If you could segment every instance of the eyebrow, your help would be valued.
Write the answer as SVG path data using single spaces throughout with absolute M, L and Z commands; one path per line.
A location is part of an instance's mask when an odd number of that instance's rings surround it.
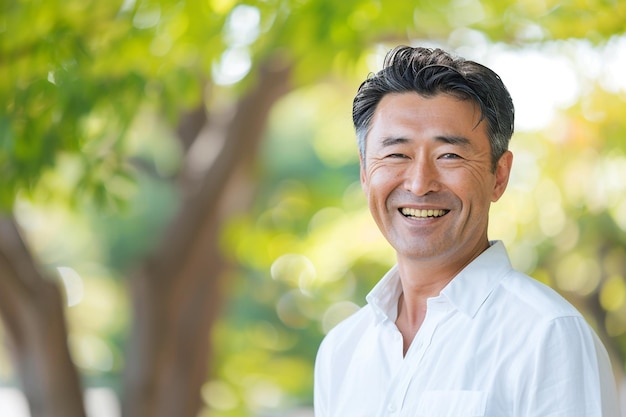
M 452 145 L 455 145 L 463 147 L 468 147 L 471 145 L 471 141 L 467 138 L 462 136 L 450 135 L 439 135 L 434 138 L 435 141 Z M 387 147 L 395 145 L 402 144 L 410 143 L 412 140 L 404 137 L 388 137 L 382 140 L 382 146 Z
M 400 137 L 388 137 L 382 140 L 382 145 L 383 147 L 387 147 L 399 144 L 403 144 L 410 143 L 410 141 L 408 138 Z
M 436 136 L 435 139 L 437 142 L 441 142 L 453 145 L 455 145 L 463 147 L 467 147 L 471 145 L 471 141 L 467 138 L 466 137 L 453 135 L 454 136 Z

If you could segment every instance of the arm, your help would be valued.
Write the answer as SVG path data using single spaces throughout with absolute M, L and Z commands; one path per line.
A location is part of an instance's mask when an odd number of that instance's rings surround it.
M 618 404 L 616 386 L 608 356 L 600 341 L 582 317 L 571 316 L 557 318 L 539 326 L 533 353 L 525 370 L 525 380 L 522 384 L 524 388 L 520 402 L 521 416 L 530 417 L 620 417 L 620 412 Z

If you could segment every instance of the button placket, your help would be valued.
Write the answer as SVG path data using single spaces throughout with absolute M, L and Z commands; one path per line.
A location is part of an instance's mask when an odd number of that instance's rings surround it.
M 429 308 L 427 315 L 422 325 L 408 351 L 405 360 L 408 366 L 406 366 L 403 377 L 403 381 L 401 385 L 402 389 L 397 391 L 398 399 L 398 410 L 402 408 L 407 397 L 409 388 L 414 380 L 421 380 L 420 367 L 427 350 L 430 345 L 436 330 L 439 325 L 446 316 L 446 311 L 438 308 Z
M 394 416 L 398 414 L 401 409 L 401 405 L 408 385 L 411 379 L 404 357 L 402 357 L 403 339 L 401 334 L 395 325 L 395 324 L 388 330 L 393 332 L 392 341 L 394 345 L 394 352 L 397 352 L 398 367 L 395 376 L 392 378 L 391 383 L 387 392 L 385 403 L 380 411 L 379 417 L 388 416 Z

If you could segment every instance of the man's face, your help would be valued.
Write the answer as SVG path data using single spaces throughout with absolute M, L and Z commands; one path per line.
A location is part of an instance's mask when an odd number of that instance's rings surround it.
M 395 93 L 385 95 L 378 105 L 373 117 L 371 129 L 366 139 L 366 151 L 361 163 L 361 182 L 368 199 L 370 210 L 379 228 L 401 258 L 427 260 L 443 260 L 451 263 L 469 261 L 488 247 L 487 230 L 489 204 L 498 200 L 506 188 L 513 155 L 509 151 L 498 161 L 496 172 L 492 171 L 490 146 L 486 131 L 486 121 L 479 122 L 481 115 L 479 107 L 471 100 L 462 101 L 449 95 L 441 94 L 427 99 L 416 93 Z

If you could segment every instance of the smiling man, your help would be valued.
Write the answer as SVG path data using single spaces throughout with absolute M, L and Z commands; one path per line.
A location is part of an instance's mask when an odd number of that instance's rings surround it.
M 503 243 L 487 239 L 489 207 L 501 197 L 507 186 L 513 160 L 508 144 L 513 132 L 514 108 L 507 90 L 496 73 L 478 63 L 451 56 L 438 49 L 399 47 L 389 53 L 383 69 L 362 83 L 352 105 L 361 163 L 361 181 L 374 220 L 397 254 L 397 263 L 369 293 L 366 306 L 332 330 L 319 348 L 315 373 L 315 417 L 380 417 L 385 416 L 464 417 L 619 417 L 616 389 L 608 356 L 601 342 L 577 310 L 554 291 L 512 268 Z

